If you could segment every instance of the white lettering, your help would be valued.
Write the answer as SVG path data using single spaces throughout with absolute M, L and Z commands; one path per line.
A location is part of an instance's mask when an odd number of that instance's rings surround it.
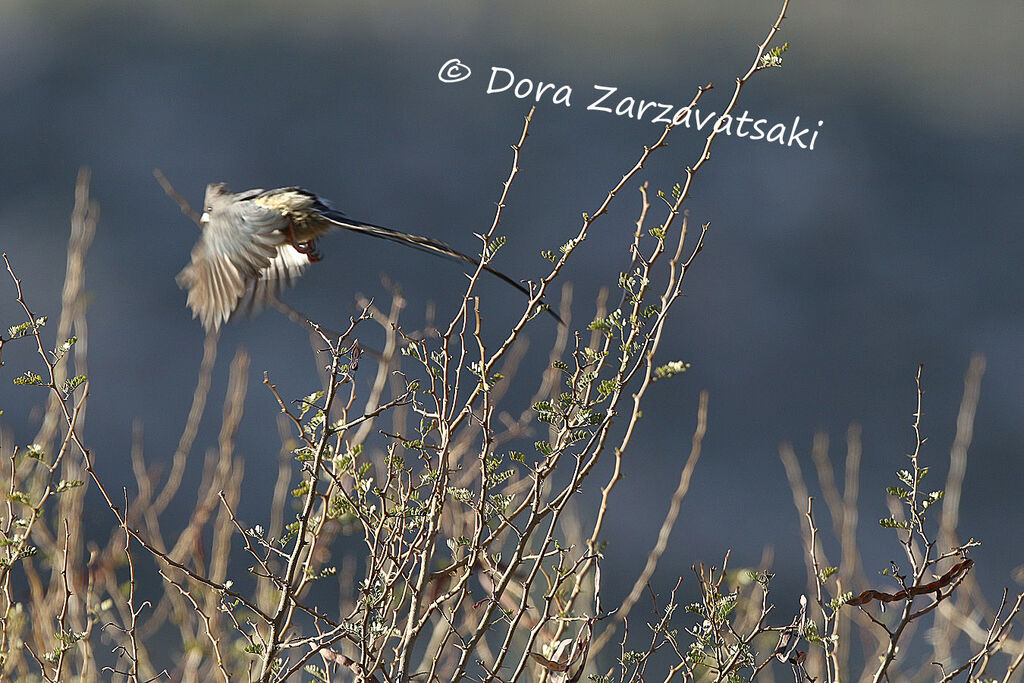
M 612 113 L 612 109 L 609 107 L 603 107 L 599 106 L 604 100 L 617 91 L 617 87 L 613 87 L 597 85 L 593 85 L 594 89 L 605 91 L 605 94 L 587 106 L 587 110 L 600 111 Z
M 501 67 L 492 67 L 492 71 L 487 90 L 487 94 L 502 92 L 512 86 L 515 80 L 514 74 L 511 70 Z M 494 86 L 496 77 L 499 72 L 507 75 L 509 80 L 503 87 L 497 88 Z

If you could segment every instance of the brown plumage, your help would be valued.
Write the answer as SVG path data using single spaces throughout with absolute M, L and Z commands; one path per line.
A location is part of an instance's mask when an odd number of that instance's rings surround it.
M 202 233 L 191 253 L 191 261 L 177 276 L 178 285 L 188 290 L 187 304 L 207 330 L 217 328 L 229 319 L 246 298 L 250 308 L 260 307 L 303 272 L 308 263 L 321 260 L 315 241 L 332 229 L 340 228 L 391 241 L 442 256 L 479 266 L 479 260 L 455 250 L 443 242 L 351 219 L 330 208 L 313 193 L 297 187 L 269 190 L 255 189 L 232 194 L 222 182 L 207 187 L 201 224 Z M 486 270 L 528 295 L 528 288 L 486 265 Z

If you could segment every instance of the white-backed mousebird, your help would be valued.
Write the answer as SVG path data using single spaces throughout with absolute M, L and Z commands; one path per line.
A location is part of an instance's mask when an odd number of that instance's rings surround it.
M 270 190 L 254 189 L 232 194 L 222 182 L 207 186 L 201 223 L 202 234 L 191 253 L 191 262 L 176 277 L 177 284 L 188 291 L 187 304 L 207 330 L 215 329 L 228 320 L 246 297 L 251 306 L 261 306 L 281 288 L 300 275 L 308 264 L 322 259 L 315 241 L 333 229 L 339 228 L 394 242 L 478 266 L 479 260 L 456 250 L 441 241 L 402 232 L 352 219 L 331 208 L 313 193 L 295 186 Z M 484 269 L 528 295 L 529 291 L 525 286 L 485 264 Z M 548 307 L 549 312 L 560 322 L 559 317 Z

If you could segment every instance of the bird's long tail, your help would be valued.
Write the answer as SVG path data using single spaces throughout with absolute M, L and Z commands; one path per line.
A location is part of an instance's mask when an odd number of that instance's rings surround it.
M 480 260 L 456 250 L 442 241 L 418 235 L 406 233 L 381 226 L 352 219 L 336 211 L 331 210 L 323 212 L 323 216 L 339 227 L 354 232 L 401 244 L 428 253 L 458 261 L 466 262 L 480 267 Z M 531 295 L 530 290 L 521 283 L 484 263 L 483 269 L 514 287 L 527 296 Z M 564 324 L 561 318 L 548 305 L 544 304 L 547 310 L 560 324 Z

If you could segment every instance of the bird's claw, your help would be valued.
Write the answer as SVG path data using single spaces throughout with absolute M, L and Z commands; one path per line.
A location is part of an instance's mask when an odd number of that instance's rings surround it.
M 296 240 L 293 227 L 290 223 L 288 229 L 289 241 L 295 250 L 307 256 L 308 261 L 312 263 L 318 262 L 322 259 L 322 255 L 317 246 L 315 240 L 312 240 L 300 242 Z
M 322 260 L 322 255 L 317 246 L 315 241 L 307 241 L 294 244 L 294 248 L 301 253 L 306 255 L 309 262 L 314 263 Z

